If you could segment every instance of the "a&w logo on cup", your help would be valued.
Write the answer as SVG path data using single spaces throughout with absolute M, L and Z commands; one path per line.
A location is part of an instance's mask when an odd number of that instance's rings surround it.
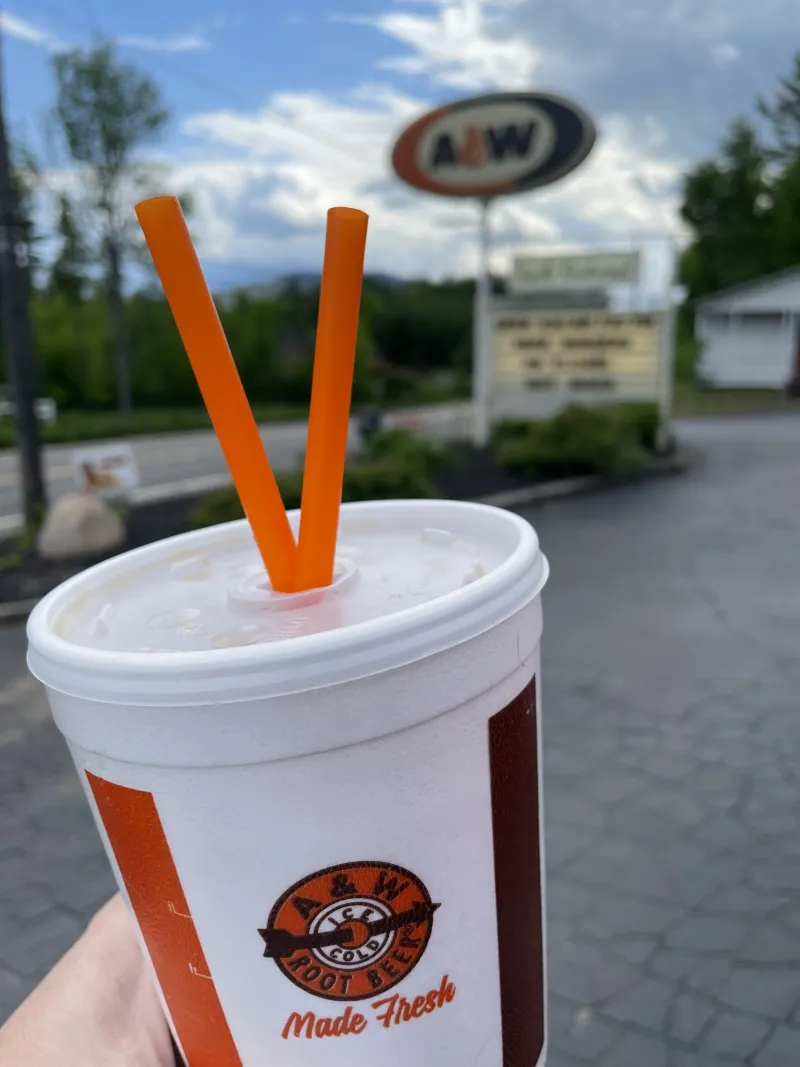
M 337 1001 L 355 1001 L 377 997 L 403 980 L 419 962 L 431 936 L 435 911 L 439 908 L 420 879 L 404 868 L 381 862 L 357 862 L 326 868 L 299 881 L 284 893 L 274 905 L 265 928 L 258 931 L 265 943 L 264 956 L 274 959 L 281 971 L 296 985 L 315 996 Z

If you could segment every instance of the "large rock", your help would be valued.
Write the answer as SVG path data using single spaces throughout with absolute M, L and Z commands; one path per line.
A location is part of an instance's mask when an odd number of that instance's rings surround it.
M 42 557 L 48 559 L 65 559 L 75 557 L 98 555 L 120 545 L 125 538 L 125 528 L 119 516 L 100 498 L 88 493 L 82 494 L 76 493 L 63 496 L 50 508 L 37 539 L 37 550 Z

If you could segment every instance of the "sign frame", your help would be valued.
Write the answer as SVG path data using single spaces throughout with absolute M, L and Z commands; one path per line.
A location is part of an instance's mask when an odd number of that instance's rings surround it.
M 552 289 L 584 289 L 592 287 L 608 287 L 616 285 L 636 286 L 640 284 L 641 274 L 641 251 L 635 250 L 612 250 L 593 252 L 581 252 L 536 256 L 514 256 L 510 280 L 510 290 L 515 294 L 535 293 Z M 539 277 L 529 280 L 524 277 L 524 267 L 531 264 L 540 265 L 544 269 Z M 588 266 L 594 262 L 601 269 L 593 274 Z M 604 272 L 601 267 L 608 264 L 609 269 Z M 581 272 L 582 263 L 589 268 Z M 614 263 L 619 269 L 614 271 Z M 548 274 L 546 267 L 552 268 Z
M 127 442 L 111 442 L 95 445 L 87 445 L 73 450 L 70 457 L 76 484 L 80 492 L 92 493 L 109 500 L 128 499 L 139 486 L 141 480 L 138 466 L 132 445 Z
M 481 448 L 489 441 L 492 362 L 490 308 L 491 303 L 489 210 L 494 198 L 546 187 L 571 173 L 585 161 L 596 144 L 597 132 L 593 119 L 581 106 L 555 93 L 525 91 L 491 93 L 461 98 L 419 116 L 396 136 L 391 152 L 391 168 L 400 180 L 418 190 L 450 198 L 478 200 L 480 205 L 479 262 L 473 313 L 473 441 Z M 462 121 L 470 109 L 477 113 L 475 125 L 458 129 L 462 139 L 454 144 L 452 136 L 441 160 L 485 169 L 490 154 L 498 172 L 491 180 L 449 184 L 421 168 L 418 149 L 427 135 L 450 116 L 459 115 Z M 518 160 L 530 150 L 529 169 L 516 173 L 513 166 L 501 166 L 512 146 Z M 506 126 L 488 127 L 486 116 L 494 107 L 499 113 L 506 108 Z M 520 129 L 528 140 L 520 144 Z M 482 127 L 476 122 L 482 108 Z M 523 114 L 528 121 L 520 126 Z
M 547 186 L 559 180 L 581 165 L 593 149 L 597 136 L 595 124 L 587 112 L 578 104 L 556 94 L 519 91 L 494 93 L 459 99 L 423 114 L 403 130 L 395 140 L 391 155 L 391 166 L 398 178 L 414 188 L 445 197 L 483 199 L 520 193 Z M 436 124 L 462 112 L 496 107 L 498 111 L 513 106 L 528 107 L 533 115 L 540 114 L 550 122 L 555 138 L 548 154 L 528 171 L 514 179 L 500 179 L 476 184 L 454 185 L 426 174 L 416 157 L 418 147 L 423 138 Z
M 531 419 L 548 418 L 572 403 L 590 406 L 638 401 L 655 402 L 666 416 L 670 399 L 665 391 L 671 379 L 673 312 L 670 307 L 633 311 L 586 309 L 543 310 L 494 305 L 491 312 L 492 332 L 492 370 L 489 403 L 491 419 L 522 418 Z M 613 330 L 614 320 L 634 326 L 638 318 L 652 319 L 656 334 L 651 354 L 653 362 L 652 372 L 647 371 L 640 377 L 634 373 L 632 383 L 618 371 L 612 372 L 614 384 L 609 389 L 575 388 L 569 382 L 569 375 L 580 375 L 580 369 L 559 368 L 553 374 L 553 385 L 546 388 L 527 387 L 521 376 L 518 381 L 509 376 L 504 385 L 497 375 L 497 321 L 516 317 L 520 319 L 560 320 L 577 322 L 581 319 L 608 320 Z

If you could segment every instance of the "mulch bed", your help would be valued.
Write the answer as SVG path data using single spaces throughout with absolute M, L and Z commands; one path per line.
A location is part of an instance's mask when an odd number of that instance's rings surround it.
M 437 473 L 433 478 L 442 497 L 449 499 L 473 499 L 524 487 L 531 484 L 529 480 L 514 475 L 497 463 L 491 449 L 481 449 L 468 445 L 460 445 L 453 448 L 455 462 Z

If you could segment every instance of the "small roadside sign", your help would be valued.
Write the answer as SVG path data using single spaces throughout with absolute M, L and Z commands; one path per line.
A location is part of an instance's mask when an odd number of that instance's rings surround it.
M 117 443 L 79 449 L 72 452 L 71 459 L 76 481 L 81 491 L 95 493 L 104 497 L 125 498 L 140 485 L 140 477 L 133 449 L 129 444 Z

